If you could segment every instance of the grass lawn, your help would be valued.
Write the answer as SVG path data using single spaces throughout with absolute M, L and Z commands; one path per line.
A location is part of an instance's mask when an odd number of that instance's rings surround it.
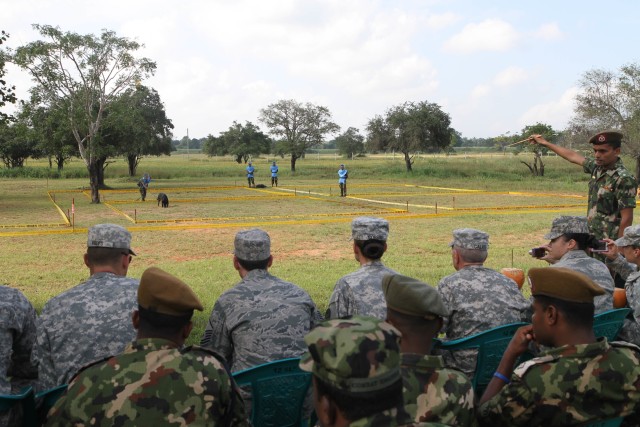
M 232 265 L 233 237 L 238 230 L 258 226 L 271 234 L 274 262 L 271 272 L 308 290 L 321 311 L 325 311 L 335 280 L 358 268 L 352 253 L 349 222 L 357 215 L 376 215 L 389 219 L 391 227 L 384 263 L 397 271 L 436 285 L 441 278 L 453 272 L 448 244 L 454 228 L 469 227 L 481 229 L 491 234 L 488 266 L 496 269 L 513 266 L 525 269 L 546 264 L 529 257 L 527 250 L 542 243 L 554 216 L 586 214 L 587 175 L 577 167 L 555 157 L 546 158 L 547 176 L 534 178 L 520 162 L 524 156 L 426 156 L 417 159 L 412 174 L 406 172 L 401 157 L 374 156 L 348 161 L 333 156 L 311 156 L 298 161 L 296 173 L 289 171 L 287 159 L 279 159 L 280 187 L 271 189 L 268 168 L 272 158 L 254 159 L 256 182 L 269 185 L 264 189 L 246 189 L 244 167 L 227 158 L 211 158 L 195 154 L 143 159 L 137 173 L 149 172 L 153 178 L 146 203 L 141 203 L 134 178 L 127 177 L 125 161 L 117 160 L 106 169 L 107 191 L 101 191 L 103 204 L 91 204 L 87 195 L 88 178 L 81 177 L 85 166 L 77 160 L 67 165 L 62 175 L 77 178 L 0 178 L 0 263 L 3 283 L 22 290 L 39 311 L 48 299 L 86 279 L 88 271 L 81 260 L 86 248 L 86 228 L 99 222 L 113 222 L 127 227 L 133 234 L 133 247 L 137 254 L 128 275 L 139 278 L 146 268 L 153 265 L 171 272 L 193 287 L 205 306 L 205 312 L 195 314 L 195 328 L 189 342 L 198 342 L 216 298 L 240 280 Z M 349 170 L 349 198 L 338 198 L 337 168 L 343 161 Z M 30 159 L 26 168 L 46 177 L 48 164 Z M 155 196 L 161 190 L 171 198 L 168 210 L 157 207 Z M 68 212 L 74 223 L 71 227 L 64 222 Z M 73 200 L 75 215 L 70 213 Z

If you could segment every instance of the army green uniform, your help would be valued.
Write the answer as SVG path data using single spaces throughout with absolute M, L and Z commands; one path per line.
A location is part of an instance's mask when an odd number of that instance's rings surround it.
M 608 238 L 617 239 L 621 219 L 620 211 L 625 208 L 635 208 L 636 204 L 637 183 L 634 177 L 624 166 L 621 159 L 618 159 L 614 166 L 608 170 L 596 165 L 594 158 L 586 158 L 583 164 L 584 172 L 592 175 L 589 184 L 588 207 L 587 216 L 591 232 L 598 239 Z
M 180 348 L 173 342 L 158 338 L 148 338 L 134 341 L 119 355 L 85 368 L 70 383 L 66 397 L 61 398 L 50 412 L 47 426 L 68 426 L 77 423 L 100 426 L 137 426 L 144 425 L 157 427 L 167 425 L 222 425 L 249 426 L 245 418 L 243 402 L 236 392 L 234 385 L 223 365 L 211 352 L 199 347 Z
M 511 383 L 506 385 L 499 393 L 480 407 L 478 415 L 483 426 L 562 426 L 609 418 L 626 417 L 624 425 L 640 426 L 640 348 L 630 344 L 609 343 L 603 338 L 592 344 L 569 345 L 545 351 L 538 357 L 518 366 L 511 377 Z

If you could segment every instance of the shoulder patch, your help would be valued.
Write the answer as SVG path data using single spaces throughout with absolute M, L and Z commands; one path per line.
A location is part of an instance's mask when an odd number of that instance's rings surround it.
M 537 357 L 522 363 L 515 368 L 514 373 L 517 376 L 521 378 L 525 375 L 528 370 L 535 366 L 545 364 L 553 361 L 557 359 L 557 357 L 549 355 L 544 355 L 546 356 Z

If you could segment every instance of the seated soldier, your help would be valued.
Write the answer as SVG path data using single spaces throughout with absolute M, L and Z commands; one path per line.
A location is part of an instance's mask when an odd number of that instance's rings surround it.
M 447 425 L 464 427 L 477 425 L 474 410 L 474 392 L 471 382 L 461 371 L 445 368 L 442 357 L 431 355 L 432 338 L 436 337 L 442 325 L 442 319 L 449 314 L 436 289 L 429 285 L 412 278 L 396 274 L 384 276 L 382 286 L 387 304 L 387 322 L 396 327 L 403 334 L 400 342 L 401 356 L 401 366 L 405 407 L 415 421 L 426 421 L 439 422 Z
M 531 268 L 528 273 L 533 299 L 533 323 L 519 329 L 510 342 L 492 379 L 480 401 L 479 417 L 483 426 L 570 426 L 611 418 L 626 417 L 623 426 L 640 426 L 640 348 L 628 343 L 608 343 L 605 337 L 596 340 L 593 329 L 594 298 L 605 291 L 584 274 L 563 267 L 555 268 Z M 537 357 L 514 368 L 516 362 L 532 342 L 551 348 L 544 351 Z
M 586 217 L 574 216 L 561 216 L 554 219 L 550 232 L 543 237 L 550 240 L 548 244 L 543 247 L 547 253 L 540 259 L 547 261 L 553 267 L 566 267 L 585 274 L 605 290 L 605 294 L 594 298 L 595 312 L 599 313 L 613 309 L 613 303 L 614 281 L 608 268 L 603 262 L 588 255 L 587 252 L 594 239 L 589 230 Z
M 400 334 L 393 326 L 376 318 L 361 316 L 354 316 L 349 319 L 336 319 L 325 321 L 304 337 L 310 351 L 302 357 L 299 368 L 312 373 L 313 398 L 317 416 L 322 427 L 361 426 L 434 426 L 439 424 L 425 423 L 413 423 L 405 409 L 403 402 L 399 344 Z
M 97 426 L 150 426 L 191 425 L 250 426 L 245 417 L 243 402 L 230 375 L 215 353 L 197 346 L 183 347 L 193 327 L 191 320 L 194 310 L 202 311 L 202 305 L 189 286 L 177 278 L 155 267 L 151 267 L 142 274 L 138 294 L 138 308 L 133 314 L 132 321 L 137 333 L 136 340 L 129 344 L 122 354 L 95 363 L 81 370 L 70 383 L 66 394 L 55 405 L 49 413 L 46 426 L 92 425 Z

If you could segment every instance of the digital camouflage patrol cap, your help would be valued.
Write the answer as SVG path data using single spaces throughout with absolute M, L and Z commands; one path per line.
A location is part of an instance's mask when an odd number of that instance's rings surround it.
M 560 267 L 548 267 L 546 268 L 531 268 L 528 272 L 528 278 L 531 289 L 532 296 L 546 296 L 571 302 L 582 303 L 592 303 L 595 296 L 603 295 L 605 291 L 591 279 L 584 274 L 568 268 Z
M 234 255 L 238 258 L 244 261 L 262 261 L 267 259 L 271 256 L 270 249 L 270 236 L 264 231 L 256 228 L 253 229 L 241 231 L 236 234 L 234 242 Z
M 87 247 L 92 247 L 113 248 L 126 250 L 130 255 L 136 255 L 130 247 L 132 238 L 131 233 L 121 226 L 114 224 L 98 224 L 88 229 L 88 234 Z
M 416 279 L 398 274 L 388 274 L 383 277 L 382 282 L 382 289 L 386 299 L 387 307 L 400 313 L 412 316 L 420 317 L 431 321 L 437 317 L 445 317 L 449 316 L 449 311 L 444 304 L 438 291 L 433 287 Z
M 198 298 L 189 286 L 176 277 L 156 267 L 151 267 L 143 272 L 138 289 L 138 302 L 139 306 L 147 310 L 173 316 L 183 316 L 192 314 L 194 310 L 203 311 L 203 306 Z
M 640 247 L 640 225 L 628 226 L 624 231 L 623 236 L 615 240 L 615 245 L 619 247 L 629 246 L 633 246 Z
M 453 230 L 453 239 L 448 246 L 453 247 L 457 247 L 465 249 L 480 250 L 488 250 L 489 244 L 489 235 L 482 231 L 469 228 L 464 228 L 460 229 Z
M 352 233 L 352 239 L 361 241 L 374 240 L 386 241 L 389 233 L 389 225 L 388 221 L 382 218 L 370 217 L 358 217 L 353 220 L 351 225 Z
M 559 216 L 553 220 L 550 232 L 544 235 L 545 239 L 553 240 L 565 234 L 590 234 L 588 226 L 587 218 L 582 216 Z
M 323 322 L 306 335 L 304 339 L 309 351 L 300 360 L 300 369 L 310 372 L 319 379 L 337 389 L 354 394 L 382 390 L 401 380 L 399 339 L 402 335 L 395 327 L 379 319 L 363 316 L 354 316 L 349 319 L 334 319 Z

